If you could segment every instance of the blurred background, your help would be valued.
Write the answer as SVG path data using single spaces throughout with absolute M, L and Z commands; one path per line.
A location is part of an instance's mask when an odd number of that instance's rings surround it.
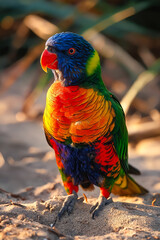
M 121 102 L 125 112 L 129 135 L 130 160 L 144 172 L 144 178 L 140 180 L 145 183 L 149 177 L 149 190 L 160 191 L 160 165 L 159 161 L 160 153 L 159 147 L 160 137 L 160 75 L 160 1 L 156 0 L 61 0 L 0 0 L 0 7 L 0 121 L 0 187 L 10 191 L 19 191 L 23 188 L 31 185 L 38 186 L 53 180 L 59 182 L 56 177 L 58 173 L 53 162 L 54 155 L 46 143 L 42 126 L 42 117 L 45 105 L 45 97 L 47 89 L 52 82 L 53 74 L 49 71 L 46 75 L 40 67 L 40 56 L 44 48 L 45 42 L 50 36 L 58 32 L 65 31 L 75 32 L 84 36 L 98 51 L 101 59 L 102 71 L 102 76 L 107 88 L 115 94 Z

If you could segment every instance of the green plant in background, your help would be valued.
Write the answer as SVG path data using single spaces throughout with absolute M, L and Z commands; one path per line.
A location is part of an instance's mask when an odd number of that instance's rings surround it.
M 105 58 L 111 59 L 116 62 L 126 70 L 130 75 L 132 80 L 135 80 L 140 74 L 151 66 L 158 57 L 158 50 L 160 46 L 160 29 L 159 22 L 160 2 L 156 0 L 136 0 L 107 0 L 89 0 L 85 1 L 79 0 L 62 1 L 37 0 L 33 1 L 29 0 L 6 0 L 0 2 L 0 44 L 1 62 L 0 66 L 1 72 L 1 92 L 8 89 L 13 83 L 33 65 L 38 77 L 39 81 L 31 85 L 29 93 L 24 103 L 23 109 L 29 109 L 38 95 L 44 88 L 48 81 L 44 81 L 42 77 L 42 73 L 39 69 L 39 58 L 43 48 L 46 39 L 57 32 L 62 31 L 72 31 L 81 34 L 95 46 L 101 55 Z M 147 62 L 143 49 L 150 56 Z M 160 69 L 157 67 L 156 76 Z M 47 76 L 50 78 L 51 74 Z

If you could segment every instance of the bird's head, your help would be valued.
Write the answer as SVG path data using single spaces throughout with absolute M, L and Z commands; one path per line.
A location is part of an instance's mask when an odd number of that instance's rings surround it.
M 41 56 L 41 66 L 46 73 L 48 68 L 52 69 L 56 79 L 62 80 L 65 86 L 70 86 L 75 85 L 86 84 L 86 81 L 95 81 L 95 74 L 100 74 L 101 70 L 100 69 L 100 63 L 98 54 L 96 50 L 92 47 L 90 43 L 86 41 L 83 37 L 77 34 L 69 32 L 63 32 L 54 35 L 48 39 L 46 43 L 45 48 Z

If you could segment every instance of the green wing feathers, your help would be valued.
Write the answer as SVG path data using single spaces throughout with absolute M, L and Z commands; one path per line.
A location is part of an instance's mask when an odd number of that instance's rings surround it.
M 112 94 L 110 94 L 113 108 L 114 108 L 115 114 L 116 115 L 115 120 L 115 126 L 112 133 L 113 137 L 114 145 L 115 149 L 120 160 L 121 165 L 123 169 L 127 174 L 128 170 L 128 134 L 125 121 L 125 116 L 122 108 L 117 98 Z

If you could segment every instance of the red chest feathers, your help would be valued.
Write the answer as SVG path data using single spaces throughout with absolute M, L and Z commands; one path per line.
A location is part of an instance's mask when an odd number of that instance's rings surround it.
M 88 143 L 94 141 L 101 136 L 105 135 L 108 131 L 112 131 L 114 127 L 114 121 L 115 113 L 111 105 L 111 102 L 105 100 L 104 96 L 99 94 L 99 92 L 93 89 L 89 89 L 81 88 L 77 86 L 63 87 L 60 81 L 55 81 L 52 85 L 48 91 L 47 96 L 46 102 L 46 106 L 43 119 L 44 123 L 44 128 L 56 139 L 64 142 L 67 138 L 71 138 L 73 143 Z

